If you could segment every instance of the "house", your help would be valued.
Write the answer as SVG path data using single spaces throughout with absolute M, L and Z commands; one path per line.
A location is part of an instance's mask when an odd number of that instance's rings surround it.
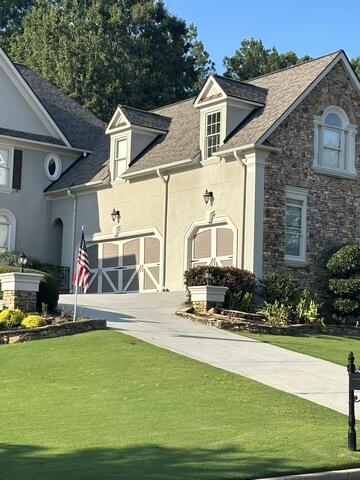
M 120 104 L 107 125 L 23 65 L 14 64 L 0 51 L 0 188 L 0 250 L 17 248 L 45 260 L 72 268 L 83 224 L 85 229 L 93 274 L 90 287 L 91 293 L 175 290 L 183 289 L 183 271 L 194 265 L 235 266 L 253 271 L 258 277 L 271 270 L 291 275 L 304 285 L 314 286 L 322 272 L 321 259 L 330 248 L 344 242 L 360 242 L 360 211 L 359 158 L 360 148 L 357 125 L 360 120 L 360 84 L 344 52 L 340 51 L 243 83 L 215 75 L 210 75 L 197 97 L 148 112 Z

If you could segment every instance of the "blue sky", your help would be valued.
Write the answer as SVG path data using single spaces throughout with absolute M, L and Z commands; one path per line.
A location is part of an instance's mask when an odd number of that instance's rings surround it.
M 215 63 L 219 73 L 223 72 L 222 58 L 226 55 L 231 56 L 238 47 L 243 38 L 261 38 L 268 49 L 275 45 L 279 52 L 293 50 L 300 56 L 307 54 L 315 57 L 343 48 L 350 58 L 360 55 L 360 0 L 347 0 L 340 2 L 336 0 L 286 0 L 164 0 L 170 11 L 198 27 L 198 34 Z

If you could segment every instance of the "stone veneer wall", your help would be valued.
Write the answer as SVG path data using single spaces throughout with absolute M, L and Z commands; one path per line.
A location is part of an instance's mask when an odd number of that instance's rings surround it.
M 18 308 L 26 313 L 31 312 L 36 312 L 37 296 L 37 292 L 19 291 L 3 291 L 3 306 L 9 309 L 13 309 Z
M 312 167 L 314 151 L 314 136 L 313 115 L 321 116 L 326 107 L 337 104 L 345 111 L 352 123 L 360 124 L 360 95 L 347 76 L 343 67 L 339 62 L 329 73 L 271 135 L 269 140 L 274 146 L 283 148 L 283 152 L 271 154 L 265 173 L 264 245 L 263 272 L 274 271 L 292 276 L 301 284 L 317 289 L 324 279 L 325 271 L 321 264 L 324 255 L 333 247 L 345 242 L 360 242 L 360 164 L 359 160 L 360 146 L 360 127 L 356 137 L 356 166 L 359 176 L 355 179 L 344 179 L 339 177 L 315 173 Z M 294 267 L 286 264 L 284 259 L 285 215 L 285 186 L 295 186 L 304 188 L 309 190 L 307 216 L 307 265 Z

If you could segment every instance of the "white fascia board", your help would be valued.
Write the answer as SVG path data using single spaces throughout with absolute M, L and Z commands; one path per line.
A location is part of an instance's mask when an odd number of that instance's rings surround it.
M 154 172 L 155 173 L 158 171 L 168 170 L 179 167 L 180 166 L 189 164 L 195 161 L 194 159 L 187 159 L 179 161 L 165 164 L 140 170 L 133 172 L 125 173 L 120 177 L 124 179 L 129 179 L 140 176 L 149 174 Z
M 228 96 L 227 99 L 227 103 L 232 106 L 240 107 L 243 105 L 242 104 L 246 106 L 249 105 L 259 107 L 264 107 L 265 104 L 249 100 L 246 100 L 238 97 Z
M 236 152 L 241 152 L 255 150 L 265 151 L 272 152 L 281 152 L 282 150 L 281 148 L 256 143 L 254 144 L 249 144 L 238 147 L 236 147 L 226 150 L 215 152 L 214 151 L 213 156 L 222 157 L 226 156 L 230 154 L 234 154 Z
M 47 196 L 49 200 L 56 199 L 60 199 L 59 194 L 65 193 L 69 191 L 74 192 L 90 190 L 97 189 L 101 187 L 107 187 L 109 184 L 109 177 L 105 178 L 107 179 L 96 181 L 90 182 L 83 184 L 51 191 L 49 192 L 44 192 L 45 196 Z
M 0 139 L 4 139 L 8 142 L 15 144 L 21 144 L 32 150 L 42 150 L 48 151 L 49 147 L 55 150 L 63 150 L 76 153 L 84 153 L 89 154 L 93 152 L 90 150 L 86 150 L 64 145 L 59 145 L 51 143 L 41 142 L 34 140 L 27 139 L 20 137 L 16 137 L 0 134 Z
M 288 116 L 302 101 L 319 83 L 339 61 L 343 61 L 345 67 L 348 73 L 350 78 L 354 84 L 356 88 L 360 91 L 360 83 L 355 74 L 346 56 L 342 50 L 338 54 L 329 64 L 292 104 L 274 123 L 258 140 L 257 143 L 261 143 L 267 139 L 271 134 Z
M 6 73 L 12 77 L 11 79 L 32 109 L 39 118 L 49 132 L 49 133 L 54 134 L 64 142 L 70 148 L 71 144 L 38 98 L 21 74 L 16 68 L 10 59 L 0 47 L 0 61 L 3 61 Z
M 118 106 L 107 127 L 105 133 L 108 134 L 112 133 L 117 130 L 125 128 L 129 128 L 131 126 L 130 123 L 121 109 L 120 106 Z M 113 127 L 113 125 L 120 116 L 123 116 L 125 120 L 126 125 L 123 127 Z
M 224 91 L 220 86 L 212 74 L 207 80 L 204 85 L 194 102 L 194 108 L 199 108 L 214 102 L 215 101 L 220 100 L 224 101 L 227 97 L 226 93 Z M 216 84 L 220 91 L 220 93 L 224 96 L 222 97 L 221 97 L 203 102 L 200 103 L 200 99 L 201 99 L 204 93 L 208 88 L 210 84 L 214 84 L 215 83 Z

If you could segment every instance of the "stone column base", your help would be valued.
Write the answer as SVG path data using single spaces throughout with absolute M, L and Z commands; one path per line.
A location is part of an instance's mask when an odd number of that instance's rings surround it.
M 13 309 L 17 308 L 21 310 L 26 313 L 32 312 L 36 312 L 37 292 L 19 291 L 3 291 L 3 307 L 9 309 Z
M 214 308 L 219 308 L 223 307 L 223 302 L 200 301 L 199 301 L 193 301 L 192 304 L 195 313 L 204 314 L 206 314 L 209 309 Z

